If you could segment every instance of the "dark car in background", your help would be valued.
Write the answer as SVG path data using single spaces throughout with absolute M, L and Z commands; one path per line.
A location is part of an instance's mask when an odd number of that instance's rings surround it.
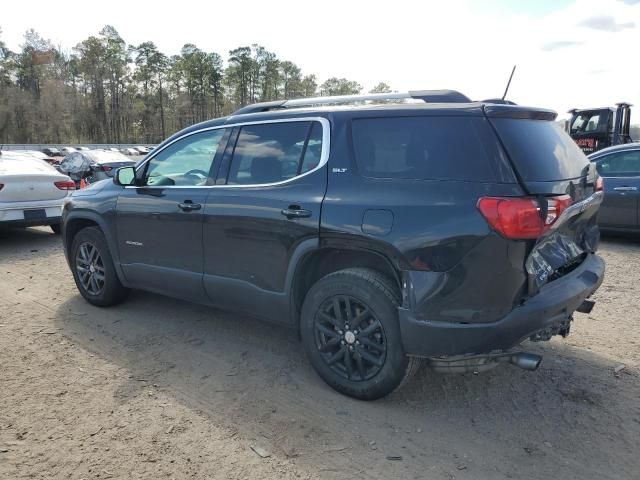
M 361 399 L 376 399 L 400 387 L 424 359 L 429 366 L 440 371 L 482 371 L 503 362 L 534 371 L 542 360 L 539 355 L 513 349 L 525 340 L 542 341 L 569 334 L 574 311 L 589 312 L 594 303 L 587 299 L 604 280 L 604 262 L 596 253 L 600 233 L 595 219 L 603 196 L 596 168 L 555 121 L 555 112 L 492 101 L 474 102 L 454 90 L 288 100 L 248 106 L 227 117 L 196 124 L 171 136 L 136 166 L 119 168 L 112 182 L 101 182 L 75 193 L 63 206 L 63 246 L 78 290 L 89 303 L 104 307 L 123 301 L 132 287 L 256 316 L 298 329 L 309 360 L 320 376 L 337 391 Z
M 43 153 L 50 157 L 61 157 L 65 155 L 57 148 L 53 147 L 52 147 L 47 147 L 42 150 Z
M 588 157 L 596 166 L 596 168 L 603 179 L 605 195 L 598 217 L 598 222 L 602 230 L 640 233 L 640 143 L 630 143 L 607 148 L 592 154 Z
M 72 178 L 76 183 L 77 187 L 81 188 L 81 183 L 88 184 L 112 177 L 117 168 L 127 166 L 134 166 L 136 162 L 118 152 L 102 150 L 87 150 L 83 151 L 76 151 L 64 157 L 57 169 Z
M 141 155 L 145 155 L 149 153 L 150 151 L 147 147 L 143 146 L 135 146 L 137 147 L 132 147 Z

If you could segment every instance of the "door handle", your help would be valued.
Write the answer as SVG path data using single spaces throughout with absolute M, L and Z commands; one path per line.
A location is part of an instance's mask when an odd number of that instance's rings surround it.
M 623 186 L 619 187 L 616 187 L 612 190 L 619 191 L 636 191 L 638 190 L 637 187 L 629 186 Z
M 186 212 L 189 211 L 193 211 L 200 210 L 201 208 L 201 204 L 195 203 L 194 203 L 190 200 L 186 200 L 183 202 L 178 204 L 178 207 L 182 210 Z
M 310 210 L 303 209 L 297 205 L 291 205 L 287 208 L 281 210 L 281 214 L 285 216 L 289 219 L 298 218 L 307 218 L 311 217 L 312 213 Z

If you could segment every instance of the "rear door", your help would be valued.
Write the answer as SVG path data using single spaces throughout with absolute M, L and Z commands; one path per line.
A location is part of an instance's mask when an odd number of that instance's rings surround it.
M 639 227 L 638 219 L 639 213 L 640 185 L 640 149 L 614 152 L 594 160 L 598 171 L 604 179 L 605 197 L 599 215 L 599 223 L 604 228 L 627 229 L 635 229 Z
M 287 322 L 286 314 L 289 300 L 286 286 L 292 260 L 306 245 L 318 246 L 321 204 L 325 193 L 327 180 L 326 165 L 329 148 L 329 124 L 326 119 L 314 118 L 244 124 L 235 128 L 223 158 L 220 176 L 208 195 L 204 212 L 204 287 L 211 301 L 219 306 L 261 313 L 264 317 Z

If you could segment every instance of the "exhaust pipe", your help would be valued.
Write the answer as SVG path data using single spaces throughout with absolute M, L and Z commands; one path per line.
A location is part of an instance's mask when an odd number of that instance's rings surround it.
M 528 371 L 533 371 L 538 368 L 542 360 L 542 356 L 536 354 L 524 352 L 505 352 L 499 353 L 469 356 L 461 356 L 445 358 L 429 358 L 428 362 L 430 366 L 434 371 L 442 373 L 465 373 L 470 372 L 477 373 L 490 370 L 501 363 L 509 363 Z
M 542 360 L 542 356 L 530 353 L 522 352 L 514 354 L 509 357 L 509 363 L 525 370 L 532 371 L 536 370 L 539 366 Z

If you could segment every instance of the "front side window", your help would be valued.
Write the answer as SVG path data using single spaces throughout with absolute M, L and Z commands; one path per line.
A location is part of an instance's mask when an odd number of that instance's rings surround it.
M 211 168 L 216 151 L 224 133 L 224 129 L 215 129 L 194 134 L 177 141 L 161 151 L 148 162 L 145 178 L 145 184 L 151 186 L 203 186 L 208 184 Z
M 231 185 L 254 185 L 275 183 L 291 179 L 312 170 L 319 164 L 322 147 L 322 125 L 318 122 L 299 121 L 278 123 L 247 125 L 241 127 L 234 151 L 227 182 Z
M 629 151 L 625 152 L 613 153 L 597 161 L 597 169 L 600 174 L 605 177 L 619 177 L 640 176 L 640 151 Z

